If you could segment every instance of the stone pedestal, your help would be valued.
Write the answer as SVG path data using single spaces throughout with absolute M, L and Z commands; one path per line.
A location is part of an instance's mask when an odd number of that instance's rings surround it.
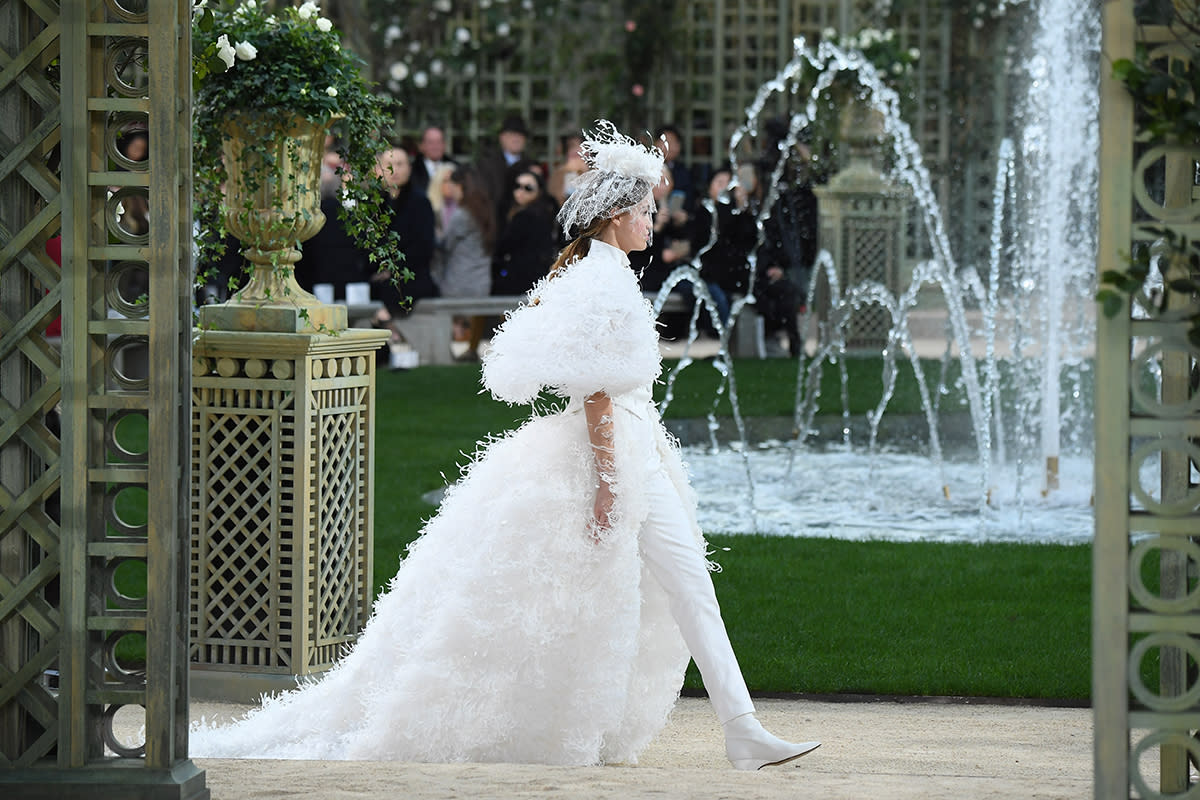
M 866 281 L 878 282 L 895 297 L 905 289 L 911 277 L 902 274 L 906 210 L 911 197 L 907 188 L 889 181 L 882 175 L 880 150 L 883 133 L 883 118 L 880 112 L 851 101 L 842 120 L 843 139 L 849 150 L 849 163 L 825 185 L 813 188 L 818 200 L 819 246 L 830 253 L 838 276 L 839 298 L 833 298 L 825 274 L 818 277 L 815 307 L 821 321 L 830 320 L 834 304 L 844 297 L 848 287 Z M 847 349 L 878 352 L 885 346 L 892 324 L 891 315 L 879 305 L 867 305 L 851 312 L 845 327 Z
M 190 614 L 191 695 L 196 698 L 254 701 L 261 693 L 294 687 L 297 678 L 317 674 L 328 668 L 365 625 L 372 602 L 373 489 L 375 351 L 386 343 L 388 331 L 348 330 L 335 335 L 238 331 L 199 331 L 193 347 Z

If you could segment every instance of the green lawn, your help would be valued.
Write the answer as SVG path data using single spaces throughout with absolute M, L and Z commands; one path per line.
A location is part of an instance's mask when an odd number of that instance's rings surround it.
M 766 537 L 709 532 L 724 570 L 713 578 L 746 679 L 754 692 L 778 692 L 955 695 L 1084 699 L 1090 693 L 1090 546 L 863 542 Z M 375 540 L 375 584 L 378 590 L 393 574 L 403 552 L 435 509 L 421 497 L 455 478 L 480 439 L 516 426 L 530 414 L 526 407 L 511 408 L 480 393 L 479 367 L 465 365 L 379 373 L 377 389 Z M 739 361 L 736 374 L 745 416 L 791 416 L 797 365 L 789 360 Z M 701 362 L 681 373 L 668 418 L 701 417 L 710 411 L 719 373 Z M 849 360 L 852 412 L 861 413 L 879 402 L 879 360 Z M 903 369 L 889 413 L 917 413 L 920 401 L 910 369 Z M 144 596 L 145 572 L 129 569 L 116 576 L 126 595 Z M 121 503 L 121 514 L 131 521 L 144 518 L 144 498 L 129 497 Z M 826 368 L 821 396 L 840 398 L 838 369 Z M 123 660 L 136 661 L 139 642 L 131 642 Z M 1157 664 L 1149 657 L 1142 668 L 1150 681 Z M 698 688 L 699 678 L 692 666 L 685 685 Z M 927 368 L 928 379 L 936 384 L 937 364 Z M 824 405 L 821 413 L 840 413 L 840 406 Z M 720 401 L 717 414 L 728 414 L 728 400 Z M 962 402 L 952 392 L 942 404 Z M 144 439 L 145 431 L 130 431 L 130 437 Z
M 719 556 L 725 569 L 714 580 L 745 675 L 753 690 L 765 692 L 828 692 L 1086 698 L 1090 691 L 1090 546 L 871 543 L 733 535 L 710 533 L 714 545 L 731 548 Z M 512 428 L 529 414 L 526 408 L 510 408 L 480 393 L 478 366 L 449 366 L 378 375 L 377 474 L 375 573 L 377 587 L 392 575 L 402 551 L 435 508 L 420 501 L 421 495 L 453 479 L 480 437 Z M 794 402 L 796 364 L 786 359 L 738 362 L 736 377 L 746 416 L 789 416 Z M 720 374 L 702 362 L 682 372 L 668 418 L 700 417 L 709 411 Z M 850 360 L 852 412 L 859 414 L 879 402 L 879 360 Z M 920 405 L 911 370 L 903 369 L 890 413 L 916 413 Z M 840 398 L 836 367 L 823 373 L 823 397 Z M 927 379 L 936 384 L 937 363 L 927 368 Z M 700 686 L 693 666 L 687 686 Z M 840 413 L 840 406 L 825 405 L 821 413 Z M 728 401 L 721 401 L 717 414 L 728 414 Z

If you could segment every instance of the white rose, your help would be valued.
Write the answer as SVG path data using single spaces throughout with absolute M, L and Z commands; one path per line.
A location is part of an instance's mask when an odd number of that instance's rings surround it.
M 499 36 L 503 37 L 507 37 L 510 32 L 510 25 L 506 22 L 501 22 L 497 27 L 496 32 Z
M 908 55 L 911 60 L 918 60 L 920 57 L 920 50 L 914 47 L 908 49 Z
M 339 91 L 334 87 L 331 86 L 326 88 L 325 93 L 330 97 L 336 97 Z
M 471 35 L 469 30 L 464 27 L 458 27 L 455 32 L 455 36 L 458 42 L 465 44 L 471 40 Z
M 437 0 L 433 3 L 435 10 L 436 10 L 442 13 L 449 13 L 452 9 L 452 5 L 451 0 Z
M 428 75 L 423 71 L 418 71 L 413 76 L 413 83 L 418 88 L 425 88 L 428 83 Z
M 253 60 L 257 54 L 256 48 L 249 42 L 242 41 L 237 43 L 234 47 L 236 57 L 241 60 L 246 61 Z
M 226 70 L 232 68 L 234 64 L 236 56 L 234 47 L 229 43 L 227 35 L 223 34 L 217 39 L 217 56 L 226 63 Z
M 444 71 L 444 63 L 439 59 L 433 59 L 429 65 L 429 69 L 432 74 L 439 77 Z
M 298 8 L 297 13 L 300 18 L 306 20 L 318 14 L 319 13 L 319 9 L 316 3 L 310 1 L 304 3 Z
M 402 35 L 402 29 L 397 25 L 393 24 L 386 29 L 384 38 L 385 40 L 385 44 L 389 45 L 400 38 Z
M 332 28 L 332 23 L 329 19 L 321 17 L 317 20 L 316 27 L 322 32 L 329 32 Z
M 402 81 L 409 75 L 409 67 L 404 62 L 394 62 L 389 69 L 389 74 L 392 79 L 397 82 Z
M 831 40 L 835 40 L 837 37 L 837 33 L 835 29 L 831 27 L 826 27 L 821 33 L 822 39 Z

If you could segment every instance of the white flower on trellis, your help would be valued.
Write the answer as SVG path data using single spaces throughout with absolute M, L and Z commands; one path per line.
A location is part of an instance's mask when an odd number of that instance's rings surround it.
M 337 97 L 338 91 L 335 87 L 331 86 L 325 89 L 325 93 L 330 97 Z
M 310 1 L 309 2 L 305 2 L 298 8 L 297 13 L 300 18 L 306 20 L 319 14 L 319 8 L 316 3 Z
M 415 54 L 419 53 L 421 49 L 421 43 L 415 40 L 409 43 L 408 48 L 411 54 Z
M 332 28 L 332 23 L 329 19 L 321 17 L 317 20 L 316 27 L 322 32 L 329 32 Z
M 257 55 L 257 50 L 250 42 L 242 41 L 237 43 L 234 47 L 235 54 L 238 59 L 245 61 L 249 61 L 255 59 Z
M 472 62 L 467 62 L 462 69 L 462 74 L 464 77 L 469 79 L 474 77 L 476 73 L 476 65 Z
M 403 62 L 398 61 L 393 63 L 392 63 L 389 69 L 389 75 L 394 81 L 399 82 L 405 80 L 409 74 L 409 66 Z
M 418 88 L 425 88 L 428 84 L 428 76 L 426 72 L 422 71 L 418 71 L 413 76 L 413 84 Z
M 503 37 L 507 37 L 510 33 L 511 29 L 509 23 L 505 22 L 502 22 L 498 24 L 496 31 L 497 35 Z
M 833 41 L 837 39 L 837 32 L 833 27 L 828 27 L 823 29 L 821 33 L 821 38 L 825 40 Z
M 908 49 L 908 55 L 911 60 L 918 60 L 920 57 L 920 51 L 917 47 L 913 47 Z
M 398 25 L 392 24 L 385 30 L 384 39 L 385 46 L 389 46 L 397 40 L 401 38 L 402 34 L 402 30 Z
M 455 37 L 459 43 L 465 44 L 471 41 L 471 33 L 466 27 L 458 27 L 455 32 Z
M 451 0 L 436 0 L 433 4 L 435 10 L 441 13 L 449 13 L 452 9 L 452 5 Z
M 443 74 L 444 68 L 444 63 L 439 59 L 433 59 L 429 65 L 429 71 L 435 76 L 439 76 Z
M 230 43 L 227 35 L 223 34 L 218 39 L 216 43 L 217 47 L 216 55 L 226 63 L 226 70 L 233 67 L 236 57 L 235 49 Z

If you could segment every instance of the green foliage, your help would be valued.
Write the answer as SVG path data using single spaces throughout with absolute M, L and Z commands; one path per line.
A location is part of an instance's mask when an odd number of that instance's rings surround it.
M 1160 313 L 1167 310 L 1173 293 L 1189 299 L 1200 295 L 1200 241 L 1189 240 L 1186 236 L 1166 227 L 1148 227 L 1145 231 L 1160 238 L 1153 246 L 1144 244 L 1135 249 L 1129 259 L 1127 270 L 1107 270 L 1102 275 L 1097 297 L 1103 312 L 1110 319 L 1126 308 L 1126 299 L 1140 295 Z M 1146 293 L 1145 289 L 1154 259 L 1159 261 L 1160 269 L 1165 276 L 1165 287 L 1170 292 Z M 1190 318 L 1188 337 L 1193 346 L 1200 347 L 1200 314 L 1193 314 Z
M 1176 36 L 1175 47 L 1156 47 L 1153 51 L 1144 44 L 1137 45 L 1133 59 L 1116 59 L 1112 65 L 1112 77 L 1124 85 L 1134 102 L 1136 127 L 1147 144 L 1194 145 L 1200 141 L 1200 49 L 1200 3 L 1195 0 L 1179 0 L 1175 2 L 1149 2 L 1138 7 L 1139 23 L 1165 25 Z M 1105 271 L 1096 298 L 1106 316 L 1112 318 L 1127 308 L 1127 300 L 1143 293 L 1155 258 L 1169 291 L 1192 299 L 1200 293 L 1200 284 L 1195 277 L 1200 271 L 1200 242 L 1192 241 L 1168 227 L 1150 227 L 1145 231 L 1160 238 L 1151 245 L 1139 245 L 1130 255 L 1127 269 Z M 1190 316 L 1189 341 L 1200 348 L 1200 312 Z M 1156 303 L 1158 311 L 1165 311 L 1172 294 L 1164 291 L 1156 297 L 1146 297 L 1147 301 Z
M 331 125 L 340 138 L 344 201 L 339 212 L 349 234 L 379 268 L 401 275 L 403 257 L 397 237 L 391 232 L 382 183 L 376 172 L 376 155 L 389 145 L 384 137 L 392 122 L 387 100 L 374 94 L 363 74 L 361 59 L 341 44 L 338 33 L 311 1 L 297 7 L 284 2 L 218 0 L 198 5 L 193 17 L 194 75 L 194 153 L 197 235 L 201 263 L 212 263 L 222 255 L 227 230 L 223 188 L 229 177 L 222 155 L 222 144 L 230 136 L 224 127 L 234 113 L 247 112 L 252 115 L 251 165 L 257 156 L 264 172 L 272 167 L 272 156 L 265 142 L 277 134 L 287 116 L 298 116 L 321 126 Z M 267 183 L 269 176 L 252 172 L 247 182 L 251 185 Z

